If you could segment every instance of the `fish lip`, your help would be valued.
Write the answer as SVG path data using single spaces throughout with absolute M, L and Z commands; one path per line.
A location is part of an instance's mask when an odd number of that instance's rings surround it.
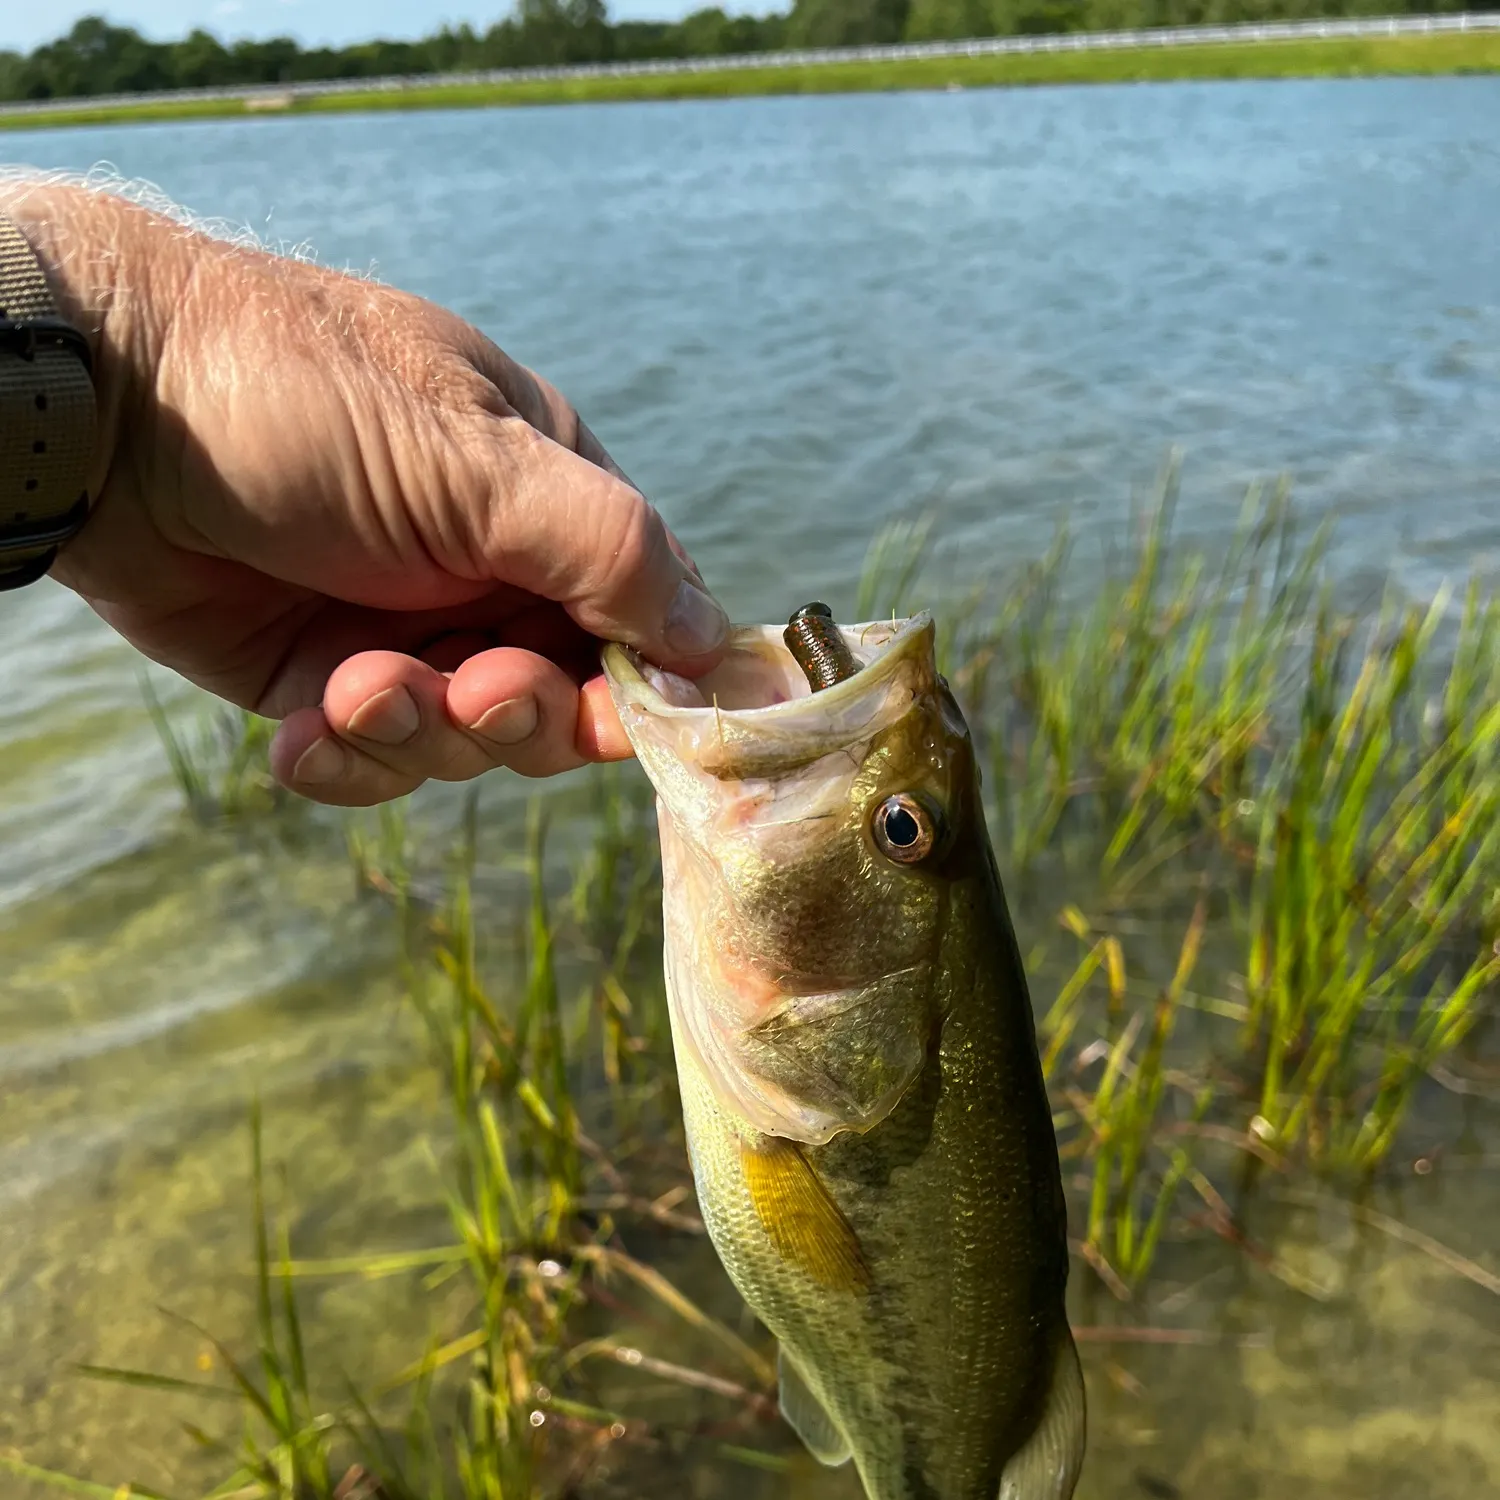
M 781 734 L 801 715 L 822 724 L 847 707 L 887 686 L 906 663 L 929 654 L 933 628 L 931 612 L 924 610 L 904 619 L 867 622 L 839 628 L 857 657 L 868 656 L 857 672 L 824 690 L 756 708 L 726 708 L 713 705 L 691 706 L 671 704 L 652 686 L 642 671 L 642 659 L 636 649 L 615 641 L 607 644 L 602 653 L 603 673 L 618 703 L 628 703 L 652 717 L 683 723 L 710 719 L 734 725 L 750 736 L 759 731 Z M 778 627 L 764 625 L 732 626 L 727 647 L 731 653 L 737 644 L 771 644 L 791 659 Z M 871 655 L 870 636 L 883 633 Z

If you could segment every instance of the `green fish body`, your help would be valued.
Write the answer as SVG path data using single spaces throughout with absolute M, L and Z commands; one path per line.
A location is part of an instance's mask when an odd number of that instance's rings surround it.
M 808 1448 L 827 1465 L 854 1461 L 870 1500 L 1069 1500 L 1077 1480 L 1084 1442 L 1084 1389 L 1063 1305 L 1068 1265 L 1060 1173 L 1024 974 L 983 822 L 973 750 L 960 712 L 933 664 L 931 621 L 925 617 L 844 631 L 860 671 L 813 695 L 773 630 L 736 631 L 725 664 L 697 685 L 650 668 L 619 646 L 606 651 L 606 670 L 623 722 L 658 793 L 663 856 L 668 984 L 683 1108 L 700 1206 L 717 1252 L 742 1296 L 780 1342 L 781 1409 Z

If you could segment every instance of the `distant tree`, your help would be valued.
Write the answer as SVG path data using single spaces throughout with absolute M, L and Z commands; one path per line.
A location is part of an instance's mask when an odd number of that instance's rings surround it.
M 101 17 L 82 17 L 66 36 L 33 51 L 23 70 L 21 93 L 32 98 L 84 96 L 169 88 L 173 82 L 169 64 L 169 48 L 146 41 L 132 29 L 113 26 Z
M 827 48 L 887 43 L 901 41 L 905 29 L 910 0 L 796 0 L 786 26 L 786 44 L 794 48 Z
M 922 41 L 995 35 L 997 27 L 993 17 L 991 0 L 912 0 L 905 28 L 905 39 L 913 41 Z
M 1084 30 L 1091 26 L 1105 28 L 1139 27 L 1150 23 L 1143 20 L 1139 6 L 1154 4 L 1158 0 L 988 0 L 992 35 L 1041 35 Z M 1115 14 L 1115 19 L 1097 18 L 1096 11 Z M 1185 3 L 1213 3 L 1213 0 L 1185 0 Z
M 673 26 L 676 55 L 693 56 L 719 56 L 750 53 L 771 49 L 783 44 L 787 19 L 782 16 L 730 15 L 717 6 L 693 12 Z
M 8 50 L 0 50 L 0 99 L 14 100 L 22 97 L 22 82 L 25 75 L 27 60 L 23 54 Z
M 694 11 L 678 23 L 677 28 L 683 55 L 692 56 L 704 56 L 723 55 L 727 50 L 725 42 L 729 18 L 719 6 Z
M 485 66 L 483 41 L 466 22 L 455 30 L 445 26 L 442 30 L 419 45 L 425 56 L 426 66 L 420 71 L 450 72 L 474 70 Z
M 240 40 L 230 49 L 238 81 L 244 83 L 285 84 L 293 79 L 293 72 L 300 50 L 293 38 L 281 37 L 262 41 Z
M 374 77 L 411 76 L 434 72 L 431 57 L 424 42 L 417 42 L 376 40 L 372 42 L 360 44 L 344 50 L 357 62 L 357 76 Z M 482 54 L 484 43 L 481 39 L 476 43 Z M 482 61 L 480 66 L 490 66 Z
M 169 67 L 176 87 L 185 88 L 223 86 L 236 81 L 233 61 L 229 52 L 218 39 L 202 29 L 195 29 L 183 40 L 171 45 Z
M 279 78 L 275 81 L 296 82 L 367 77 L 362 58 L 355 49 L 320 48 L 297 53 L 285 62 Z
M 612 57 L 618 61 L 630 61 L 677 58 L 687 55 L 683 35 L 683 23 L 624 20 L 611 26 Z
M 603 61 L 611 55 L 611 40 L 604 0 L 520 0 L 516 14 L 515 45 L 518 65 L 560 65 Z
M 771 13 L 762 16 L 742 15 L 731 17 L 726 36 L 726 43 L 730 52 L 743 53 L 779 49 L 787 45 L 787 14 Z

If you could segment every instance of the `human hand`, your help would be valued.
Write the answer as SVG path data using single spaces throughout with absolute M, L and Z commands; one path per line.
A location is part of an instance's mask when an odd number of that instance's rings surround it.
M 94 345 L 101 432 L 90 519 L 51 571 L 143 653 L 231 702 L 281 720 L 272 748 L 272 770 L 287 787 L 329 804 L 364 805 L 400 796 L 428 779 L 464 780 L 500 764 L 533 777 L 630 754 L 597 668 L 598 638 L 626 641 L 660 664 L 696 676 L 718 659 L 728 623 L 679 544 L 561 396 L 456 316 L 399 290 L 211 238 L 117 197 L 72 185 L 6 183 L 0 202 L 42 255 L 64 314 Z

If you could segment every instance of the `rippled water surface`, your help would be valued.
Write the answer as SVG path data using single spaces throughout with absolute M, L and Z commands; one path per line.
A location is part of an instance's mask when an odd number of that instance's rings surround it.
M 1444 576 L 1500 572 L 1500 82 L 1476 79 L 1111 88 L 267 120 L 9 135 L 6 150 L 40 167 L 84 169 L 105 161 L 195 209 L 444 301 L 567 391 L 622 465 L 659 503 L 737 617 L 772 620 L 810 596 L 848 605 L 867 539 L 878 522 L 937 501 L 946 547 L 973 573 L 1040 552 L 1066 512 L 1090 557 L 1176 443 L 1188 452 L 1178 531 L 1213 548 L 1229 533 L 1248 480 L 1289 473 L 1305 515 L 1339 512 L 1334 565 L 1349 586 L 1430 592 Z M 0 601 L 0 1445 L 110 1481 L 129 1475 L 187 1485 L 206 1474 L 161 1396 L 83 1385 L 67 1372 L 73 1360 L 164 1368 L 182 1353 L 157 1304 L 223 1327 L 244 1315 L 243 1106 L 252 1086 L 264 1094 L 273 1149 L 286 1156 L 306 1254 L 405 1244 L 438 1220 L 419 1129 L 442 1108 L 399 998 L 385 923 L 355 901 L 336 833 L 319 813 L 275 837 L 189 828 L 143 710 L 133 657 L 69 596 L 49 584 Z M 1276 1210 L 1274 1237 L 1320 1295 L 1272 1295 L 1247 1272 L 1215 1287 L 1206 1344 L 1085 1347 L 1098 1422 L 1085 1495 L 1453 1497 L 1500 1492 L 1500 1324 L 1494 1299 L 1415 1246 L 1302 1204 Z M 423 1328 L 397 1296 L 337 1288 L 318 1300 L 334 1355 L 373 1364 L 409 1359 Z M 1454 1172 L 1384 1205 L 1473 1256 L 1500 1241 L 1493 1174 Z M 1441 1127 L 1494 1151 L 1494 1114 L 1469 1101 Z M 1192 1264 L 1181 1264 L 1156 1301 L 1205 1306 Z M 782 1494 L 784 1484 L 733 1475 L 704 1494 Z M 502 830 L 518 794 L 493 777 L 484 804 Z M 418 803 L 440 822 L 452 800 L 423 794 Z

